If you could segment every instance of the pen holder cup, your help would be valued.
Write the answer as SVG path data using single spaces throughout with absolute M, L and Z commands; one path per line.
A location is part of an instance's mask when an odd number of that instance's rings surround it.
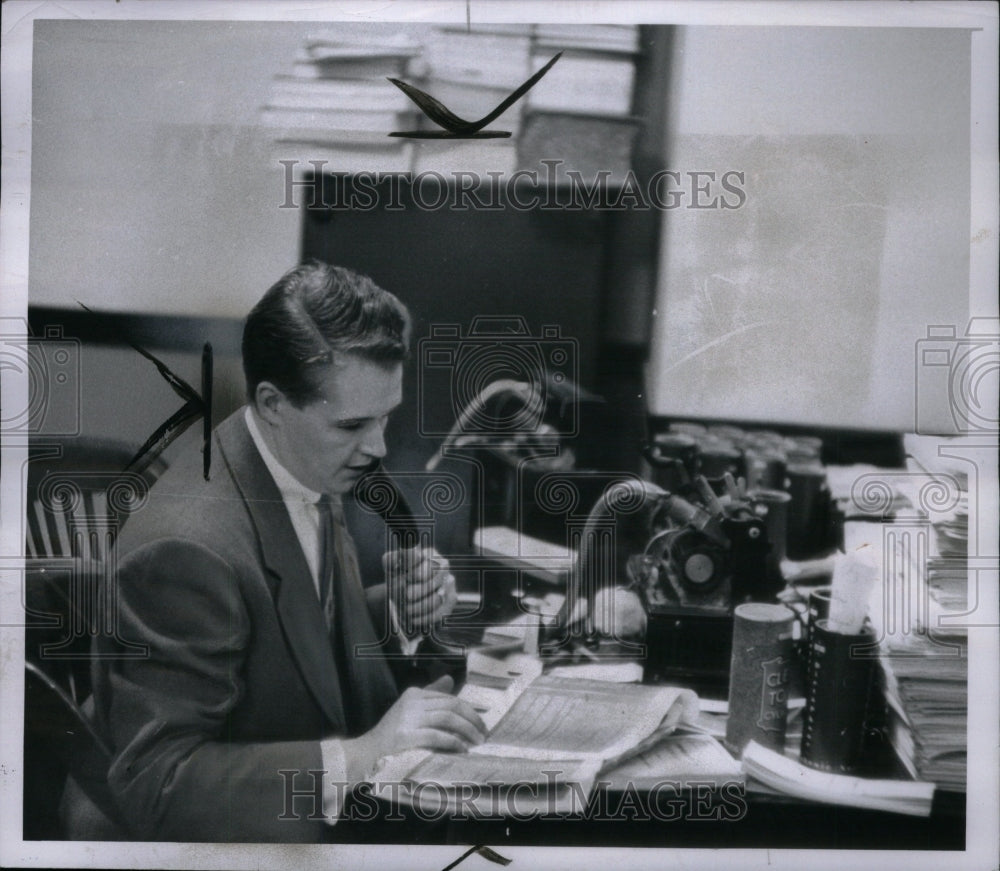
M 794 642 L 793 695 L 805 696 L 805 688 L 808 684 L 808 664 L 812 629 L 820 619 L 827 619 L 829 615 L 830 600 L 832 588 L 828 585 L 815 589 L 810 593 L 806 610 L 800 619 L 799 635 Z
M 832 590 L 831 585 L 815 588 L 810 594 L 808 600 L 806 627 L 806 631 L 802 640 L 804 646 L 802 659 L 807 665 L 809 656 L 810 644 L 813 630 L 821 620 L 829 619 Z
M 808 600 L 808 626 L 810 631 L 818 624 L 820 620 L 827 620 L 829 616 L 832 589 L 831 585 L 815 588 L 810 594 Z
M 800 757 L 803 764 L 817 769 L 838 773 L 856 773 L 863 765 L 869 704 L 877 663 L 877 647 L 873 633 L 869 627 L 857 634 L 844 634 L 830 631 L 827 619 L 820 619 L 810 630 L 810 638 L 806 690 L 806 701 Z

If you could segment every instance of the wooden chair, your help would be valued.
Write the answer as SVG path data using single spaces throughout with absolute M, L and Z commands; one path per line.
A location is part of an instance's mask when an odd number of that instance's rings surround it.
M 105 767 L 111 755 L 81 707 L 90 693 L 91 644 L 96 636 L 116 632 L 116 611 L 113 585 L 107 582 L 114 571 L 116 537 L 130 514 L 144 504 L 150 486 L 166 466 L 158 459 L 141 474 L 122 471 L 134 453 L 133 446 L 81 438 L 67 439 L 40 438 L 28 453 L 25 538 L 25 638 L 24 839 L 49 839 L 61 837 L 57 811 L 67 773 L 79 771 L 80 760 Z M 110 816 L 114 816 L 109 797 L 99 790 L 90 798 Z

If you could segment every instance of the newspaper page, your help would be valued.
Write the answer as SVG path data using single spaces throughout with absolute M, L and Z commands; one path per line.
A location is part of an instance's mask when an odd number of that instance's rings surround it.
M 523 814 L 543 805 L 547 813 L 583 813 L 598 770 L 634 756 L 697 717 L 698 697 L 688 689 L 618 684 L 597 680 L 540 676 L 521 689 L 484 742 L 462 754 L 408 753 L 383 761 L 374 785 L 375 794 L 418 802 L 428 812 L 443 802 L 457 811 L 462 801 L 471 801 L 485 813 L 502 816 Z M 401 780 L 406 788 L 392 792 L 391 786 Z M 697 754 L 686 755 L 685 765 L 696 762 Z
M 538 759 L 587 758 L 605 762 L 632 752 L 654 733 L 669 733 L 681 722 L 694 722 L 699 707 L 697 697 L 692 691 L 670 687 L 656 687 L 618 684 L 596 680 L 555 678 L 542 676 L 531 683 L 492 731 L 487 742 L 472 749 L 473 753 Z

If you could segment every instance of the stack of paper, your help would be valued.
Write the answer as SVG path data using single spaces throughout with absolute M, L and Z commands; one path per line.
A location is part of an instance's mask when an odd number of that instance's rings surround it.
M 473 122 L 489 113 L 530 76 L 530 57 L 533 25 L 476 25 L 468 29 L 464 27 L 442 27 L 434 29 L 425 42 L 424 55 L 426 78 L 419 86 L 461 118 Z M 491 171 L 508 175 L 517 169 L 516 142 L 521 130 L 524 101 L 519 99 L 489 126 L 488 131 L 509 133 L 511 137 L 465 141 L 422 140 L 416 144 L 414 173 L 440 173 L 446 177 L 455 172 L 476 173 L 485 180 Z M 432 122 L 421 116 L 419 125 L 422 130 L 439 130 Z
M 888 733 L 897 755 L 910 774 L 952 791 L 966 790 L 968 701 L 967 619 L 968 601 L 968 513 L 967 476 L 937 463 L 935 451 L 925 451 L 907 473 L 896 475 L 912 507 L 883 523 L 845 523 L 845 539 L 870 541 L 878 550 L 883 579 L 870 604 L 869 613 L 879 639 L 879 658 L 889 712 Z M 911 439 L 907 444 L 908 453 L 918 447 Z
M 500 99 L 486 106 L 490 99 L 484 95 L 490 91 L 499 91 L 501 100 L 530 76 L 529 61 L 532 40 L 531 25 L 512 25 L 501 29 L 486 26 L 460 27 L 442 27 L 434 30 L 426 42 L 424 55 L 428 69 L 428 91 L 438 97 L 435 84 L 445 82 L 468 88 L 470 99 L 477 89 L 482 89 L 478 111 L 473 118 L 486 114 Z M 502 128 L 509 129 L 508 125 L 518 123 L 516 103 L 503 118 Z
M 581 113 L 615 118 L 627 115 L 632 111 L 632 90 L 635 83 L 635 55 L 639 48 L 639 29 L 635 27 L 610 25 L 594 26 L 539 25 L 531 58 L 532 69 L 537 70 L 560 50 L 564 55 L 547 75 L 527 94 L 528 108 L 547 111 Z
M 631 25 L 597 24 L 581 25 L 554 23 L 541 23 L 536 26 L 535 33 L 537 47 L 541 49 L 565 49 L 598 51 L 604 53 L 634 54 L 639 51 L 639 28 Z
M 590 185 L 601 172 L 610 173 L 610 182 L 619 184 L 625 179 L 631 167 L 633 145 L 640 128 L 633 107 L 636 72 L 635 59 L 639 49 L 638 27 L 610 25 L 583 26 L 552 24 L 538 26 L 531 57 L 531 72 L 538 70 L 556 54 L 562 52 L 560 59 L 526 96 L 525 130 L 520 145 L 519 158 L 522 165 L 533 166 L 546 159 L 557 158 L 562 162 L 556 172 L 560 184 L 569 181 L 568 171 L 579 173 Z
M 868 779 L 817 771 L 751 741 L 744 750 L 742 758 L 743 768 L 747 775 L 782 793 L 809 800 L 926 817 L 930 815 L 934 790 L 933 783 L 893 780 Z
M 607 767 L 598 774 L 598 782 L 613 790 L 651 790 L 665 782 L 675 783 L 682 787 L 694 783 L 718 786 L 728 783 L 739 783 L 745 779 L 740 765 L 714 736 L 703 734 L 686 734 L 676 733 L 666 737 L 651 747 L 616 765 Z
M 889 736 L 897 755 L 913 776 L 934 782 L 943 789 L 965 792 L 967 760 L 967 652 L 965 646 L 957 641 L 952 645 L 917 634 L 905 642 L 889 640 L 883 643 L 880 661 L 885 679 L 886 699 L 890 707 Z
M 596 52 L 571 53 L 567 50 L 556 65 L 528 94 L 528 104 L 531 109 L 612 117 L 629 116 L 632 106 L 632 94 L 635 77 L 634 61 L 630 56 L 608 55 Z M 550 60 L 555 51 L 539 51 L 532 58 L 533 72 Z
M 416 109 L 404 94 L 386 80 L 386 76 L 406 76 L 412 60 L 421 49 L 404 35 L 376 43 L 353 43 L 334 38 L 309 38 L 301 48 L 290 73 L 274 77 L 267 103 L 260 112 L 260 124 L 268 130 L 278 160 L 294 160 L 308 168 L 311 160 L 325 160 L 327 172 L 409 172 L 412 168 L 412 145 L 387 134 L 414 126 Z
M 869 518 L 876 521 L 893 517 L 898 512 L 905 512 L 913 509 L 908 496 L 893 484 L 896 479 L 894 470 L 887 470 L 868 464 L 826 465 L 827 481 L 831 500 L 845 519 Z
M 639 50 L 638 28 L 633 26 L 600 25 L 584 26 L 551 24 L 538 26 L 531 61 L 533 70 L 537 70 L 559 51 L 564 53 L 556 66 L 528 93 L 528 108 L 546 111 L 580 113 L 614 118 L 630 115 L 632 108 L 632 93 L 635 80 L 635 56 Z
M 938 552 L 941 557 L 966 557 L 968 553 L 969 525 L 968 500 L 968 492 L 962 492 L 953 511 L 934 522 Z

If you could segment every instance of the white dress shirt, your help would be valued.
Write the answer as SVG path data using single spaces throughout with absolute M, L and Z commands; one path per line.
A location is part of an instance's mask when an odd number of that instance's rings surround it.
M 263 438 L 250 407 L 245 410 L 246 423 L 251 437 L 282 497 L 311 573 L 318 600 L 320 583 L 321 541 L 319 502 L 322 495 L 301 484 L 273 455 Z M 347 766 L 342 741 L 334 737 L 320 740 L 322 761 L 325 772 L 323 796 L 323 812 L 329 825 L 335 824 L 341 813 L 347 776 Z

